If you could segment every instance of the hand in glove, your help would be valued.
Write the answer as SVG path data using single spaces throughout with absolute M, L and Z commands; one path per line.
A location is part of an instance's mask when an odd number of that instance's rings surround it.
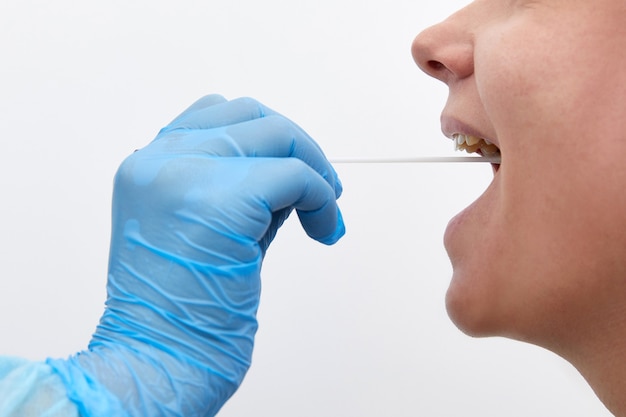
M 326 244 L 333 244 L 344 234 L 344 226 L 336 202 L 341 193 L 341 185 L 334 170 L 314 141 L 294 123 L 252 99 L 226 100 L 219 96 L 207 96 L 195 103 L 160 132 L 153 142 L 129 156 L 122 164 L 115 177 L 111 244 L 106 309 L 88 350 L 65 360 L 48 360 L 68 388 L 70 396 L 84 416 L 108 415 L 167 416 L 213 416 L 236 390 L 249 367 L 257 325 L 256 314 L 259 302 L 261 265 L 268 246 L 286 217 L 295 209 L 305 231 L 310 237 Z

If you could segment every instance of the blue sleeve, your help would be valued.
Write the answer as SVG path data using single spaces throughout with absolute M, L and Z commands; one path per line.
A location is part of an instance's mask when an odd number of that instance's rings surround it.
M 0 356 L 0 417 L 79 417 L 78 409 L 67 397 L 65 387 L 61 380 L 49 365 L 42 362 L 34 362 L 19 358 Z

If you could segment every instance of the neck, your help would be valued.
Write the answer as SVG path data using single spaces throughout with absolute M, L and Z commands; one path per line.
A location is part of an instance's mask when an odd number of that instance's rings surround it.
M 611 412 L 617 417 L 626 417 L 626 352 L 623 348 L 621 351 L 617 351 L 597 353 L 589 357 L 570 361 L 579 371 L 587 381 L 598 397 Z
M 606 407 L 617 417 L 626 417 L 626 311 L 619 311 L 609 317 L 605 316 L 603 321 L 595 321 L 594 326 L 588 326 L 588 331 L 577 332 L 574 338 L 570 337 L 567 343 L 560 343 L 549 348 L 564 358 L 577 368 Z

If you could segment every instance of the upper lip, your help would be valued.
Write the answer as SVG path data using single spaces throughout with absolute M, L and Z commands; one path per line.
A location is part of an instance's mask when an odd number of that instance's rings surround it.
M 452 139 L 453 135 L 458 134 L 469 135 L 481 138 L 493 144 L 499 148 L 499 144 L 496 138 L 487 136 L 479 129 L 472 125 L 457 118 L 443 114 L 441 115 L 441 127 L 443 134 L 447 137 Z

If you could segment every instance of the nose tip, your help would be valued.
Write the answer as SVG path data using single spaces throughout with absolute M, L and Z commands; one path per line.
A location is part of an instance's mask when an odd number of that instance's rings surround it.
M 473 47 L 470 41 L 464 39 L 462 33 L 453 30 L 451 26 L 445 21 L 422 31 L 412 41 L 411 52 L 414 60 L 420 69 L 427 74 L 448 84 L 455 79 L 462 79 L 473 73 Z
M 431 29 L 429 28 L 418 34 L 414 39 L 411 46 L 411 52 L 414 61 L 421 70 L 427 74 L 435 78 L 442 79 L 443 81 L 443 74 L 446 69 L 443 63 L 434 59 L 435 54 L 433 48 L 436 43 L 431 37 L 430 34 Z

